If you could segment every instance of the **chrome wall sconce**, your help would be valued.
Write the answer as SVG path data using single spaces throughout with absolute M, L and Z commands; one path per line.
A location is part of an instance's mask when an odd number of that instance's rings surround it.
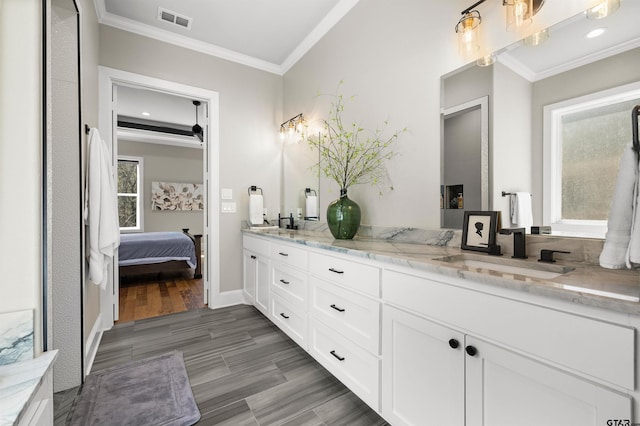
M 284 140 L 286 135 L 292 135 L 295 133 L 301 134 L 304 130 L 305 122 L 303 114 L 299 112 L 299 114 L 287 120 L 280 125 L 280 129 L 279 131 L 281 139 Z

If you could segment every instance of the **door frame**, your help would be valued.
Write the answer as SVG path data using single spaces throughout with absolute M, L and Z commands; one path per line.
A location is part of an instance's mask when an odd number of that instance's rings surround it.
M 206 102 L 208 106 L 208 117 L 205 117 L 205 130 L 208 143 L 204 150 L 204 164 L 203 177 L 206 188 L 206 213 L 204 219 L 204 233 L 205 261 L 203 267 L 205 301 L 212 309 L 220 293 L 219 240 L 219 152 L 219 93 L 214 91 L 102 66 L 99 66 L 99 132 L 111 150 L 113 169 L 115 179 L 117 159 L 117 138 L 113 139 L 113 108 L 112 95 L 114 86 L 123 85 L 163 92 Z M 117 262 L 113 262 L 113 270 L 106 289 L 101 291 L 100 309 L 102 316 L 102 329 L 110 329 L 117 318 L 118 295 L 115 291 L 119 290 Z

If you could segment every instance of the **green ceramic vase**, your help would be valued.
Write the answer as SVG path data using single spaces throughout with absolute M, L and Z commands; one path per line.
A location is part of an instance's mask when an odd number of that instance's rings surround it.
M 340 198 L 329 204 L 327 210 L 327 222 L 330 230 L 335 239 L 352 239 L 356 234 L 360 225 L 361 217 L 361 210 L 358 204 L 348 198 L 346 189 L 341 189 L 340 194 Z

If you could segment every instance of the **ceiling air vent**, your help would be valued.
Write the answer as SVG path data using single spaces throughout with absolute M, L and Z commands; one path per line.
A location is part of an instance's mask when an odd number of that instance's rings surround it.
M 158 19 L 187 29 L 191 29 L 192 20 L 191 18 L 179 15 L 175 12 L 159 7 L 158 10 Z

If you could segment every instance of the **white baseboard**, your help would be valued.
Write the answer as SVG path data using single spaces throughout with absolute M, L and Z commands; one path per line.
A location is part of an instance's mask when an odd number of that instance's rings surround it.
M 91 370 L 103 333 L 103 317 L 101 312 L 97 318 L 86 342 L 85 349 L 85 376 L 89 374 Z
M 209 304 L 209 309 L 214 309 L 223 307 L 236 305 L 244 303 L 243 292 L 242 290 L 236 290 L 232 291 L 224 292 L 212 295 L 211 300 Z

